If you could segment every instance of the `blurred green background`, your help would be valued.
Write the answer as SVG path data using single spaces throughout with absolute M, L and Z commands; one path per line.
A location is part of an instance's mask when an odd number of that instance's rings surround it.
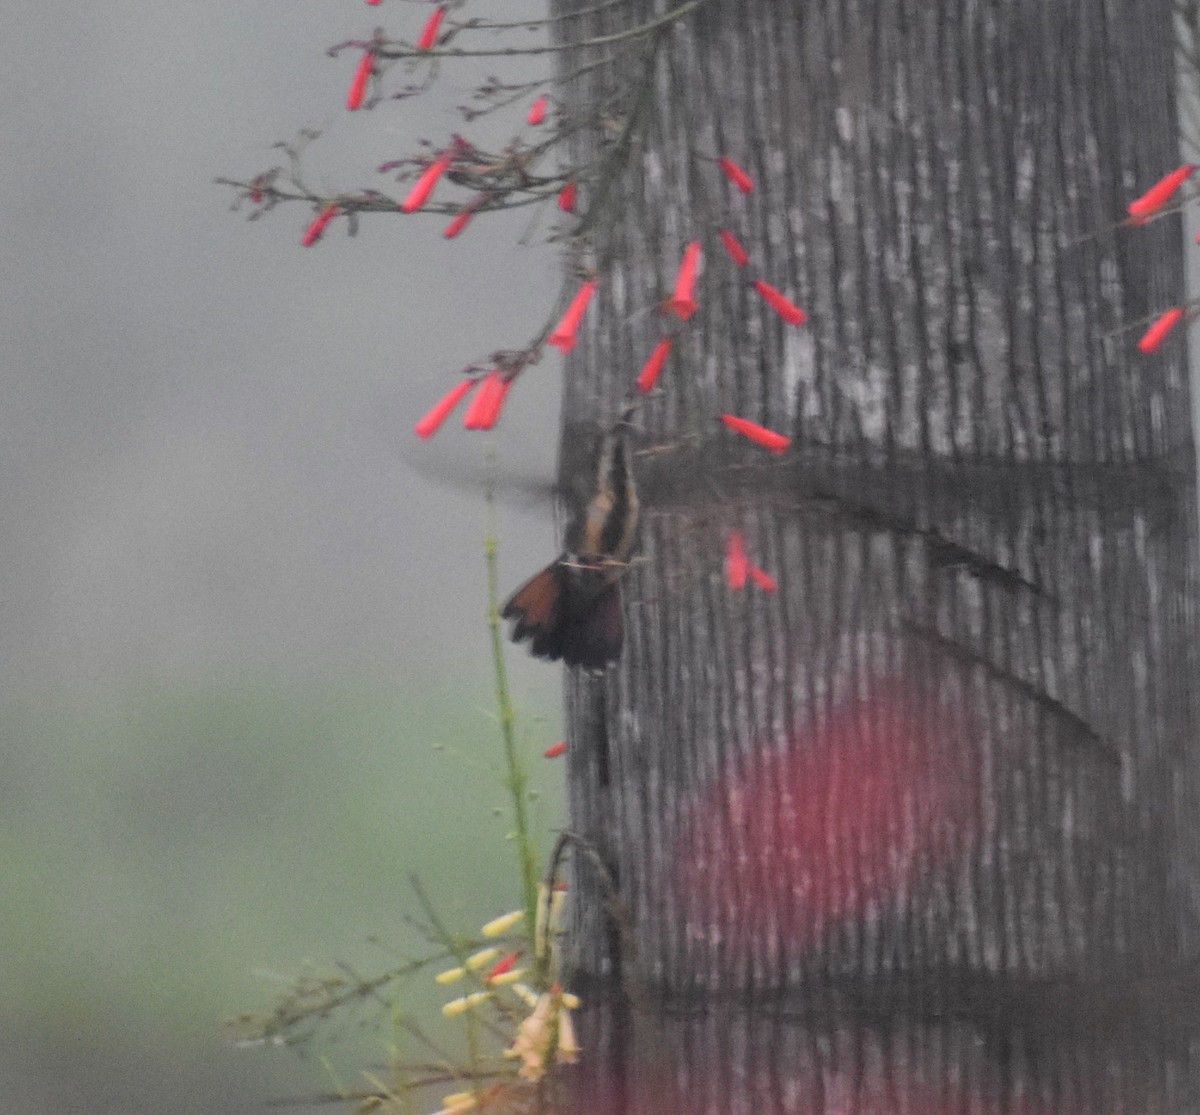
M 338 964 L 370 977 L 430 948 L 401 918 L 419 912 L 406 879 L 416 873 L 452 928 L 468 932 L 520 901 L 491 693 L 481 684 L 388 693 L 373 687 L 292 691 L 252 684 L 131 693 L 81 707 L 10 701 L 2 709 L 10 760 L 3 787 L 5 899 L 0 929 L 6 959 L 1 997 L 6 1111 L 241 1110 L 271 1098 L 315 1096 L 334 1087 L 324 1055 L 347 1087 L 361 1084 L 360 1069 L 382 1064 L 391 1028 L 370 1005 L 323 1025 L 300 1059 L 287 1049 L 231 1049 L 220 1034 L 221 1021 L 247 1010 L 268 1009 L 293 978 L 306 972 L 336 973 Z M 541 832 L 561 819 L 561 766 L 539 756 L 554 739 L 553 714 L 526 705 L 523 720 Z M 444 990 L 418 975 L 401 997 L 406 1009 L 429 1016 L 435 1030 Z

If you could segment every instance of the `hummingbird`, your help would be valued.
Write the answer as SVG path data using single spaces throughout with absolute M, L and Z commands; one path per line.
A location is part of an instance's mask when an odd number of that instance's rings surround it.
M 627 437 L 628 413 L 599 439 L 590 496 L 582 501 L 565 534 L 563 554 L 520 587 L 505 604 L 500 615 L 514 622 L 509 635 L 515 643 L 529 639 L 533 656 L 599 671 L 619 656 L 623 640 L 623 617 L 620 581 L 636 542 L 639 506 Z

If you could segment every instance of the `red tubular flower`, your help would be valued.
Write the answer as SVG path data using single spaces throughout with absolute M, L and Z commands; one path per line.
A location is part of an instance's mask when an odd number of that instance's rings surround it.
M 492 969 L 490 969 L 485 978 L 485 983 L 490 982 L 500 975 L 503 975 L 512 970 L 521 957 L 521 951 L 515 951 L 508 954 L 496 963 Z
M 367 6 L 378 6 L 381 2 L 381 0 L 366 0 Z
M 729 414 L 723 414 L 720 419 L 730 429 L 753 441 L 774 453 L 781 454 L 786 452 L 791 443 L 791 439 L 751 421 Z
M 683 321 L 687 321 L 699 309 L 694 297 L 695 283 L 701 255 L 701 246 L 699 241 L 693 241 L 686 248 L 677 276 L 674 291 L 664 308 L 666 312 L 673 313 Z
M 559 757 L 566 753 L 567 749 L 567 742 L 559 742 L 544 751 L 544 758 L 551 759 Z
M 672 344 L 671 338 L 665 338 L 659 341 L 643 368 L 637 380 L 638 389 L 643 393 L 648 393 L 654 386 L 659 377 L 671 350 Z
M 438 402 L 414 427 L 414 434 L 423 439 L 428 439 L 441 427 L 449 416 L 466 395 L 474 388 L 476 380 L 466 379 L 459 383 Z
M 717 161 L 721 169 L 727 177 L 743 194 L 747 195 L 753 191 L 754 187 L 753 180 L 746 171 L 730 158 L 721 156 Z
M 439 6 L 429 18 L 424 27 L 417 42 L 418 49 L 423 51 L 432 49 L 437 43 L 441 24 L 446 14 L 445 8 Z
M 778 587 L 776 580 L 756 565 L 750 564 L 748 570 L 750 578 L 754 580 L 758 587 L 767 592 L 773 592 L 777 591 Z
M 728 254 L 734 263 L 740 267 L 746 266 L 749 259 L 748 253 L 734 233 L 728 230 L 720 230 L 719 235 Z
M 326 205 L 308 227 L 302 238 L 302 246 L 311 247 L 322 237 L 326 229 L 339 211 L 339 207 L 335 202 Z
M 558 196 L 558 205 L 561 210 L 568 213 L 574 212 L 576 204 L 577 188 L 575 182 L 568 182 L 561 190 Z
M 1165 312 L 1151 325 L 1138 342 L 1138 347 L 1143 354 L 1150 354 L 1158 350 L 1166 337 L 1184 317 L 1184 309 L 1176 307 Z
M 530 125 L 535 126 L 542 124 L 546 118 L 548 101 L 547 97 L 543 95 L 535 99 L 530 108 L 528 115 L 527 120 Z
M 463 231 L 486 201 L 487 195 L 480 193 L 467 203 L 446 228 L 443 232 L 444 239 L 452 239 L 456 237 Z
M 1187 179 L 1199 168 L 1193 164 L 1184 164 L 1161 179 L 1146 192 L 1128 205 L 1127 209 L 1130 216 L 1130 223 L 1136 225 L 1144 224 L 1163 208 Z
M 560 322 L 548 340 L 549 344 L 559 348 L 564 354 L 569 352 L 577 345 L 577 333 L 585 312 L 597 286 L 596 281 L 589 281 L 584 283 L 564 314 Z
M 470 430 L 490 430 L 495 426 L 511 386 L 512 380 L 508 379 L 499 371 L 491 371 L 482 382 L 464 417 L 464 428 Z
M 454 239 L 463 231 L 473 218 L 484 199 L 484 195 L 478 195 L 475 199 L 465 206 L 453 219 L 443 232 L 444 239 Z
M 439 180 L 451 164 L 453 157 L 449 154 L 442 154 L 422 173 L 403 202 L 399 205 L 403 212 L 409 213 L 419 210 L 428 200 Z
M 794 325 L 803 325 L 807 320 L 807 314 L 771 285 L 762 280 L 756 280 L 753 285 L 766 302 L 774 309 L 785 322 Z
M 726 542 L 725 567 L 725 574 L 728 585 L 731 589 L 740 590 L 745 586 L 750 565 L 746 552 L 744 536 L 740 530 L 735 530 L 730 532 Z
M 353 112 L 362 106 L 366 88 L 374 68 L 374 54 L 370 51 L 365 51 L 353 77 L 347 96 L 347 109 Z

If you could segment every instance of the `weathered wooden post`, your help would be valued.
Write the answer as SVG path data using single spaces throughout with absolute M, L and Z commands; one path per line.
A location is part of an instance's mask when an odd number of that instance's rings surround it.
M 661 297 L 686 241 L 707 239 L 702 310 L 678 342 L 659 397 L 638 415 L 644 456 L 642 556 L 626 579 L 626 651 L 603 676 L 568 675 L 571 829 L 607 866 L 617 893 L 577 855 L 570 951 L 576 972 L 599 988 L 623 982 L 641 1003 L 711 1002 L 714 995 L 843 1007 L 886 1000 L 975 1015 L 985 1002 L 1044 1014 L 1064 979 L 1111 1006 L 1184 969 L 1200 950 L 1195 465 L 1184 345 L 1143 357 L 1126 325 L 1184 300 L 1180 232 L 1174 217 L 1139 228 L 1114 227 L 1128 201 L 1178 162 L 1171 5 L 1165 0 L 937 0 L 711 0 L 664 34 L 654 55 L 592 68 L 563 84 L 564 104 L 612 106 L 612 133 L 579 132 L 576 162 L 602 167 L 630 113 L 641 114 L 601 217 L 585 231 L 607 271 L 593 333 L 572 362 L 564 402 L 569 428 L 610 421 L 657 336 L 657 322 L 630 312 Z M 555 0 L 562 42 L 613 33 L 661 14 L 656 3 Z M 793 435 L 792 453 L 778 463 L 732 442 L 715 421 L 728 411 Z M 721 573 L 724 539 L 737 528 L 779 592 L 730 591 Z M 759 274 L 789 291 L 811 316 L 804 330 L 784 327 L 746 285 Z M 696 1107 L 738 1111 L 754 1105 L 751 1041 L 726 1046 L 744 1082 Z M 678 1038 L 675 1021 L 650 1042 L 691 1049 L 692 1072 L 713 1074 L 711 1020 Z M 733 154 L 758 183 L 750 196 L 720 190 L 706 160 Z M 734 226 L 752 254 L 746 273 L 725 265 L 712 229 Z M 600 45 L 563 54 L 564 75 L 604 56 Z

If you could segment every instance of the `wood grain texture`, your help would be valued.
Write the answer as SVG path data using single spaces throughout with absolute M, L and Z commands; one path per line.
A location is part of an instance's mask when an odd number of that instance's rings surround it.
M 713 0 L 661 42 L 640 136 L 588 236 L 604 270 L 588 338 L 568 364 L 564 413 L 569 422 L 610 422 L 660 333 L 653 307 L 667 292 L 685 243 L 699 235 L 707 246 L 699 313 L 677 342 L 661 393 L 639 416 L 643 444 L 679 447 L 644 459 L 642 553 L 626 580 L 626 649 L 604 677 L 568 676 L 571 827 L 607 861 L 633 924 L 637 955 L 619 955 L 599 879 L 579 863 L 571 943 L 577 968 L 686 991 L 778 988 L 912 971 L 1003 973 L 1029 978 L 1174 964 L 1198 951 L 1196 508 L 1190 398 L 1182 345 L 1143 358 L 1125 325 L 1183 300 L 1180 227 L 1170 218 L 1136 231 L 1115 227 L 1127 201 L 1177 163 L 1170 4 L 1130 0 L 1048 4 L 1041 0 Z M 619 121 L 642 81 L 646 52 L 597 48 L 564 58 L 566 73 L 608 51 L 614 60 L 562 88 L 567 118 L 599 103 Z M 804 329 L 785 327 L 725 259 L 715 233 L 731 226 L 749 249 L 752 271 L 786 292 L 811 315 Z M 732 593 L 721 576 L 724 536 L 736 527 L 781 591 Z M 718 430 L 725 411 L 794 435 L 795 456 L 775 465 Z M 559 25 L 563 39 L 614 32 L 659 10 L 635 0 Z M 730 154 L 758 184 L 743 200 L 709 160 Z M 603 167 L 608 148 L 587 128 L 574 141 L 578 160 Z

